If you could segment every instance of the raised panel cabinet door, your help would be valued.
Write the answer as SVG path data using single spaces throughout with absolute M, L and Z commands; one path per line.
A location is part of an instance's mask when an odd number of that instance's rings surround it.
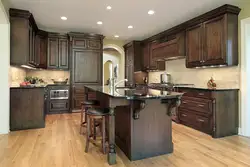
M 87 45 L 88 49 L 101 49 L 101 44 L 100 40 L 93 40 L 89 39 L 88 41 L 87 39 Z
M 14 17 L 10 17 L 10 46 L 11 44 L 10 51 L 10 64 L 13 65 L 23 65 L 28 63 L 29 59 L 29 52 L 30 54 L 29 47 L 30 40 L 29 38 L 30 34 L 29 27 L 29 22 L 27 19 L 23 18 Z
M 58 51 L 58 38 L 48 38 L 48 68 L 58 68 L 58 58 L 59 60 Z
M 133 46 L 131 46 L 127 48 L 126 47 L 125 54 L 126 57 L 125 62 L 126 60 L 125 64 L 128 65 L 134 65 L 133 61 L 134 59 L 134 50 Z
M 69 67 L 69 53 L 68 40 L 66 39 L 59 39 L 59 68 L 62 69 L 68 69 Z
M 72 70 L 73 79 L 73 83 L 82 83 L 97 84 L 101 84 L 102 82 L 102 52 L 98 51 L 79 50 L 73 49 L 73 55 L 72 60 L 73 58 L 72 65 L 73 69 Z
M 157 64 L 156 60 L 153 56 L 153 52 L 152 47 L 153 49 L 154 45 L 157 45 L 154 43 L 150 43 L 149 46 L 149 54 L 150 52 L 149 59 L 150 60 L 149 63 L 151 65 L 148 65 L 152 68 L 157 68 Z
M 126 66 L 125 67 L 125 78 L 129 80 L 125 83 L 128 87 L 129 86 L 134 84 L 134 66 L 128 65 Z
M 204 23 L 204 64 L 207 65 L 221 65 L 226 64 L 226 52 L 225 54 L 226 48 L 225 50 L 226 44 L 225 37 L 226 29 L 226 25 L 225 20 L 226 22 L 224 15 L 219 17 L 218 17 L 208 21 Z
M 39 63 L 39 67 L 43 68 L 47 68 L 47 38 L 42 36 L 41 38 L 40 36 L 40 50 Z
M 35 58 L 37 66 L 41 68 L 46 68 L 47 66 L 47 41 L 46 37 L 40 36 L 41 35 L 36 35 L 35 40 L 35 57 L 37 58 Z
M 149 45 L 145 45 L 143 48 L 143 68 L 145 69 L 149 69 Z
M 202 35 L 203 29 L 202 24 L 200 24 L 186 30 L 186 67 L 190 68 L 193 67 L 197 67 L 202 65 L 202 60 L 203 62 L 202 55 L 203 48 L 202 45 Z

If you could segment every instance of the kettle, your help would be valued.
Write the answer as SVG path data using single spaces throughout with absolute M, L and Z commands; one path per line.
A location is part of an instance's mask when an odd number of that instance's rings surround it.
M 171 84 L 172 82 L 171 75 L 167 73 L 162 74 L 160 76 L 161 80 L 161 84 Z

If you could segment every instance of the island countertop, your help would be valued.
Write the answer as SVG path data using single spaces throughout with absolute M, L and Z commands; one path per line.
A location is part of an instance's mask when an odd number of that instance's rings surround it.
M 154 89 L 146 88 L 141 88 L 127 89 L 125 88 L 113 89 L 108 86 L 84 86 L 91 90 L 105 94 L 115 98 L 125 98 L 129 100 L 138 99 L 167 99 L 180 98 L 183 94 L 184 93 L 180 93 L 171 91 L 163 91 Z

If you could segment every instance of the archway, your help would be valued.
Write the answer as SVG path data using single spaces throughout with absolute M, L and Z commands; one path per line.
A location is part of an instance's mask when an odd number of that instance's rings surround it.
M 105 62 L 103 66 L 104 69 L 103 70 L 104 85 L 108 85 L 110 83 L 108 82 L 111 76 L 111 69 L 113 62 L 109 60 Z
M 120 47 L 114 44 L 107 44 L 109 45 L 104 45 L 103 48 L 104 53 L 103 54 L 103 66 L 104 68 L 104 64 L 108 61 L 112 61 L 113 65 L 114 66 L 112 67 L 117 69 L 117 79 L 118 81 L 124 79 L 125 73 L 125 55 L 124 50 Z M 103 76 L 103 83 L 105 84 L 106 82 Z M 104 72 L 104 69 L 103 70 Z

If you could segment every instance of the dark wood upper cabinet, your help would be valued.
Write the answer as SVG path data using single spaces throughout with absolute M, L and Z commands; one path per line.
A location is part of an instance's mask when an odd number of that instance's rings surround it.
M 28 11 L 15 9 L 11 9 L 9 10 L 10 20 L 10 40 L 11 44 L 10 53 L 10 64 L 13 65 L 23 65 L 35 67 L 37 66 L 35 54 L 35 36 L 38 29 L 32 14 Z
M 55 69 L 62 69 L 66 70 L 69 69 L 69 43 L 67 35 L 63 35 L 54 33 L 50 33 L 48 39 L 48 68 Z
M 193 25 L 186 29 L 187 38 L 186 45 L 187 49 L 186 53 L 187 55 L 186 63 L 186 67 L 189 68 L 207 66 L 220 66 L 218 65 L 227 66 L 231 66 L 238 65 L 238 15 L 241 10 L 237 7 L 226 5 L 222 7 L 214 10 L 209 13 L 211 14 L 205 14 L 196 18 L 189 24 Z
M 183 32 L 173 35 L 164 37 L 166 38 L 161 39 L 157 42 L 154 43 L 151 48 L 152 59 L 156 61 L 164 61 L 176 59 L 181 58 L 185 58 L 185 32 Z
M 36 63 L 38 68 L 42 68 L 46 69 L 47 67 L 47 32 L 40 30 L 39 30 L 35 37 L 35 61 Z
M 144 43 L 142 46 L 142 60 L 143 58 L 142 65 L 142 70 L 145 71 L 155 71 L 160 70 L 158 71 L 165 70 L 165 61 L 157 61 L 157 59 L 154 59 L 152 55 L 152 47 L 156 44 L 154 43 L 150 42 L 148 43 Z
M 187 29 L 186 34 L 186 41 L 187 41 L 186 45 L 187 59 L 186 57 L 187 66 L 196 66 L 200 64 L 202 59 L 202 49 L 203 51 L 202 42 L 202 36 L 203 28 L 201 24 L 194 26 Z
M 226 52 L 225 54 L 226 47 L 225 43 L 226 43 L 225 39 L 227 35 L 223 33 L 226 32 L 226 16 L 222 15 L 224 16 L 220 16 L 214 19 L 212 19 L 204 23 L 204 47 L 203 54 L 204 65 L 226 65 Z
M 128 79 L 128 82 L 126 82 L 127 85 L 131 85 L 134 84 L 134 72 L 141 71 L 143 70 L 142 59 L 143 59 L 142 54 L 142 49 L 141 42 L 139 41 L 133 41 L 129 43 L 125 45 L 124 44 L 125 54 L 125 78 Z
M 69 52 L 68 43 L 68 39 L 59 39 L 59 68 L 62 69 L 68 69 L 69 67 Z
M 59 66 L 58 61 L 59 63 L 58 58 L 59 60 L 58 51 L 58 47 L 59 45 L 58 38 L 48 38 L 48 66 L 46 67 L 50 68 L 54 68 L 54 69 L 58 68 L 58 64 Z

